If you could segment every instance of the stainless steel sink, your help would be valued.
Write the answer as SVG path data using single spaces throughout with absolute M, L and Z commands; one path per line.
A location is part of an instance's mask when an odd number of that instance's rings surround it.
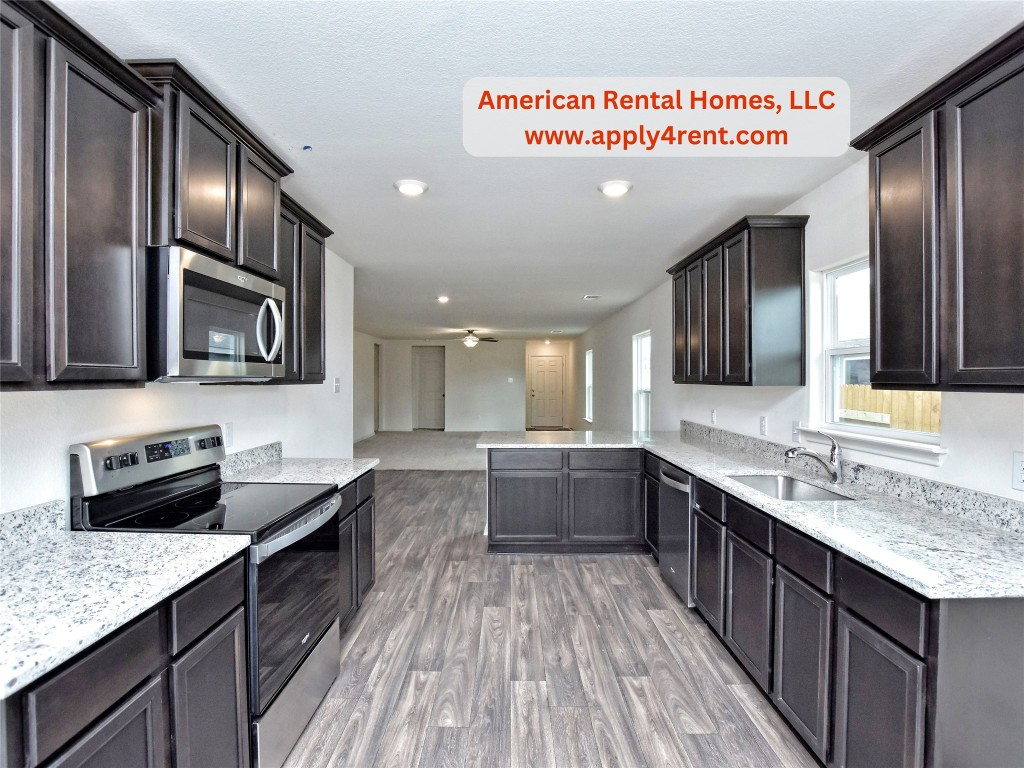
M 767 474 L 763 475 L 735 475 L 730 477 L 734 480 L 775 498 L 788 501 L 827 501 L 852 500 L 850 497 L 827 490 L 787 475 L 777 474 Z

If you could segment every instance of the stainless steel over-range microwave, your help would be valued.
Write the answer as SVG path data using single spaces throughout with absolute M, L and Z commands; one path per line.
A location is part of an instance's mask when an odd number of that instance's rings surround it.
M 160 381 L 189 381 L 210 382 L 268 380 L 285 376 L 285 289 L 267 280 L 205 255 L 178 246 L 150 248 L 148 252 L 149 283 L 148 350 L 149 379 Z

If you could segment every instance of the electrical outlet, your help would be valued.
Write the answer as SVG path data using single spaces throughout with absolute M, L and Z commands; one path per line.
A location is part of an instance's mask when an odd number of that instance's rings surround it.
M 223 427 L 224 447 L 232 447 L 234 439 L 233 428 L 233 422 L 225 422 Z
M 767 435 L 768 428 L 767 423 L 767 416 L 760 416 L 760 435 L 765 436 Z
M 341 381 L 340 377 L 334 377 L 333 382 L 333 391 L 335 394 L 339 394 L 341 390 Z
M 1024 452 L 1013 452 L 1013 477 L 1012 488 L 1024 491 Z
M 801 424 L 800 421 L 792 421 L 792 441 L 798 443 L 802 441 L 802 435 L 800 431 Z
M 711 413 L 711 422 L 712 426 L 717 424 L 717 410 L 712 408 Z

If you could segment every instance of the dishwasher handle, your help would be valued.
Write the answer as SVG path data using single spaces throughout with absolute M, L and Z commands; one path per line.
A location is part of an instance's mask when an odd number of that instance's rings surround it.
M 690 490 L 689 483 L 689 478 L 683 480 L 680 478 L 674 478 L 666 474 L 663 467 L 659 470 L 660 482 L 667 486 L 685 494 L 689 494 Z

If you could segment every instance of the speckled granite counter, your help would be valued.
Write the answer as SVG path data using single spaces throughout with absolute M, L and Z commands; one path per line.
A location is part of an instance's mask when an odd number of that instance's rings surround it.
M 223 478 L 226 482 L 291 483 L 335 483 L 340 487 L 350 482 L 379 464 L 379 459 L 373 458 L 340 459 L 328 458 L 279 458 L 230 474 L 225 474 Z
M 178 534 L 70 532 L 49 527 L 44 535 L 17 536 L 29 515 L 16 512 L 0 517 L 0 698 L 5 698 L 39 678 L 244 549 L 249 543 L 249 537 L 233 535 L 197 536 Z M 54 511 L 47 506 L 38 509 L 41 525 Z
M 951 598 L 1024 597 L 1024 536 L 869 490 L 860 485 L 846 484 L 840 489 L 851 501 L 790 502 L 777 500 L 731 479 L 731 475 L 769 473 L 783 471 L 827 488 L 822 473 L 810 473 L 780 456 L 778 462 L 705 440 L 681 437 L 676 432 L 634 433 L 597 431 L 593 432 L 494 432 L 481 434 L 479 448 L 596 448 L 641 447 L 778 519 L 932 599 Z

